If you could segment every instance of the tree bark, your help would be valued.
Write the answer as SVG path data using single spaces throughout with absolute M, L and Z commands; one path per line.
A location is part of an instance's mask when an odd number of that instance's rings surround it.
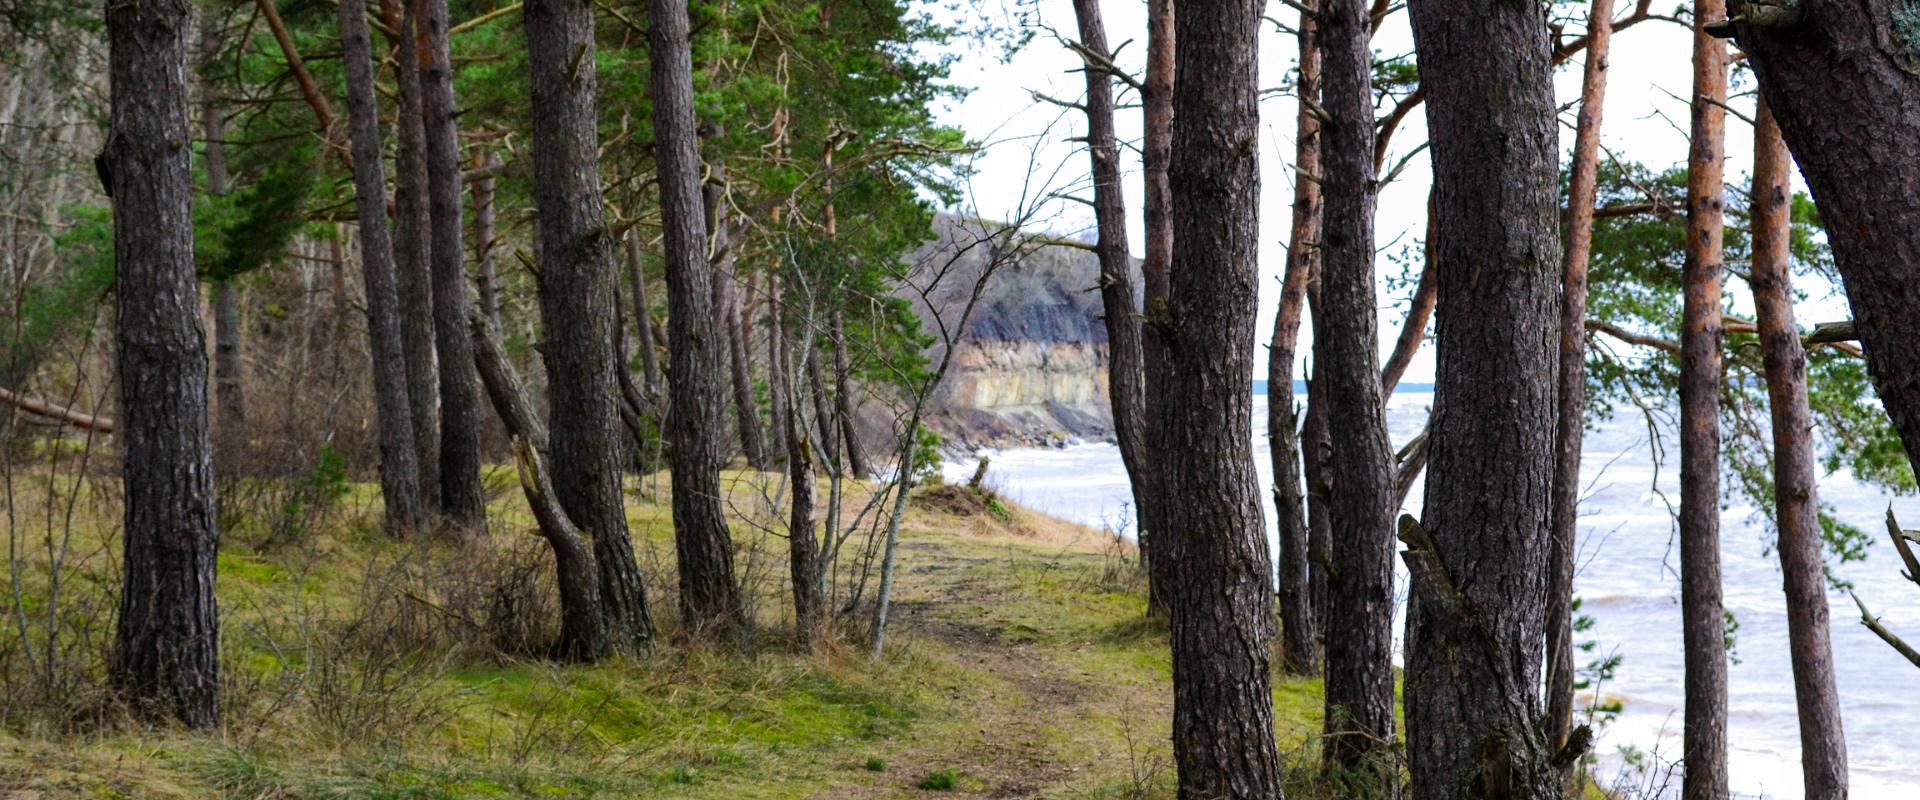
M 1137 519 L 1148 519 L 1148 507 L 1156 503 L 1157 482 L 1152 476 L 1152 455 L 1146 439 L 1144 355 L 1140 319 L 1132 277 L 1132 259 L 1127 244 L 1125 203 L 1115 128 L 1112 77 L 1090 58 L 1083 64 L 1087 87 L 1085 106 L 1088 125 L 1087 141 L 1094 189 L 1094 209 L 1097 231 L 1096 251 L 1101 272 L 1099 285 L 1108 340 L 1108 391 L 1116 439 L 1130 483 Z M 1098 0 L 1073 0 L 1081 48 L 1104 59 L 1111 55 Z
M 746 634 L 746 619 L 734 575 L 732 542 L 722 508 L 718 471 L 724 457 L 723 341 L 712 332 L 712 272 L 707 257 L 693 101 L 688 5 L 686 0 L 650 0 L 649 45 L 662 222 L 670 308 L 671 406 L 670 419 L 673 510 L 683 629 L 690 638 L 733 638 Z
M 621 647 L 641 646 L 652 640 L 653 624 L 627 526 L 622 489 L 618 371 L 624 367 L 615 348 L 619 279 L 600 191 L 598 119 L 596 111 L 597 72 L 594 66 L 594 8 L 590 0 L 535 0 L 524 9 L 532 96 L 534 193 L 543 261 L 539 284 L 545 342 L 542 350 L 549 380 L 553 483 L 567 516 L 590 535 L 600 576 L 600 597 L 610 635 Z
M 1341 536 L 1332 549 L 1327 625 L 1341 635 L 1328 637 L 1325 702 L 1326 762 L 1341 771 L 1386 785 L 1393 781 L 1390 761 L 1381 757 L 1394 738 L 1395 696 L 1392 658 L 1394 539 L 1393 452 L 1387 435 L 1378 348 L 1373 222 L 1377 196 L 1373 164 L 1374 128 L 1368 0 L 1329 0 L 1320 11 L 1325 78 L 1322 104 L 1331 118 L 1324 126 L 1324 220 L 1321 241 L 1326 339 L 1316 342 L 1316 352 L 1325 360 L 1329 402 L 1342 412 L 1330 416 L 1331 465 L 1339 490 L 1332 499 L 1332 524 Z
M 1920 338 L 1913 324 L 1920 306 L 1920 205 L 1912 202 L 1920 171 L 1912 156 L 1920 150 L 1920 59 L 1911 43 L 1911 23 L 1896 15 L 1902 7 L 1886 0 L 1808 0 L 1797 25 L 1760 27 L 1746 22 L 1737 26 L 1741 47 L 1749 53 L 1763 94 L 1813 193 L 1829 237 L 1876 388 L 1912 463 L 1920 465 Z
M 807 438 L 810 428 L 796 377 L 801 369 L 818 375 L 810 336 L 800 337 L 807 345 L 796 348 L 790 327 L 778 326 L 773 330 L 786 355 L 782 361 L 789 369 L 772 377 L 789 388 L 792 401 L 786 408 L 787 418 L 784 426 L 791 491 L 789 523 L 790 577 L 794 601 L 796 645 L 803 649 L 814 646 L 825 632 L 825 602 L 821 577 L 822 564 L 820 546 L 815 532 L 814 505 L 815 482 L 812 449 Z M 821 415 L 826 407 L 816 402 L 815 415 Z M 777 306 L 772 316 L 779 319 Z
M 1680 408 L 1681 488 L 1679 520 L 1685 684 L 1682 793 L 1685 800 L 1716 800 L 1729 796 L 1726 756 L 1727 668 L 1719 548 L 1720 455 L 1719 400 L 1722 377 L 1723 184 L 1727 66 L 1726 44 L 1700 29 L 1706 22 L 1724 17 L 1724 0 L 1695 0 L 1693 91 L 1688 179 L 1688 224 L 1683 281 L 1684 307 L 1682 320 L 1679 388 Z
M 626 238 L 626 249 L 637 334 L 637 344 L 641 357 L 647 398 L 657 404 L 664 380 L 658 362 L 657 346 L 653 335 L 651 305 L 647 296 L 645 272 L 638 232 L 630 232 Z
M 238 289 L 229 279 L 214 281 L 212 302 L 215 333 L 215 356 L 214 363 L 217 430 L 215 436 L 215 464 L 222 474 L 236 474 L 243 463 L 248 439 L 244 386 L 244 366 L 241 359 L 243 331 L 241 327 Z M 207 193 L 214 197 L 225 196 L 228 190 L 228 172 L 224 148 L 225 120 L 216 85 L 209 76 L 220 49 L 219 26 L 209 19 L 202 22 L 201 57 L 201 121 L 203 137 L 203 162 L 207 178 Z
M 1600 141 L 1609 57 L 1613 0 L 1593 0 L 1588 21 L 1588 42 L 1570 180 L 1559 334 L 1558 401 L 1548 593 L 1546 614 L 1547 664 L 1547 742 L 1550 747 L 1564 747 L 1572 731 L 1575 674 L 1572 606 L 1585 413 L 1587 276 L 1591 255 Z
M 394 269 L 391 236 L 386 215 L 386 191 L 370 41 L 365 0 L 342 0 L 338 7 L 347 93 L 347 108 L 354 159 L 355 202 L 359 225 L 359 240 L 366 293 L 366 310 L 381 458 L 381 480 L 387 530 L 394 535 L 416 529 L 423 521 L 422 489 L 408 394 L 404 339 Z
M 835 388 L 834 400 L 838 410 L 836 414 L 844 443 L 846 468 L 856 477 L 864 478 L 870 474 L 870 469 L 863 445 L 858 434 L 847 338 L 845 334 L 844 315 L 840 309 L 836 308 L 832 312 L 831 333 L 834 356 Z
M 1180 796 L 1186 800 L 1283 797 L 1280 769 L 1274 742 L 1269 662 L 1274 623 L 1272 574 L 1250 444 L 1251 386 L 1258 284 L 1257 41 L 1263 3 L 1256 0 L 1213 0 L 1183 6 L 1176 20 L 1179 48 L 1174 87 L 1173 145 L 1169 176 L 1174 234 L 1185 260 L 1172 278 L 1165 311 L 1169 365 L 1164 400 L 1177 388 L 1182 400 L 1164 405 L 1158 446 L 1168 525 L 1154 529 L 1178 531 L 1169 553 L 1172 651 L 1175 677 L 1173 734 Z
M 805 357 L 808 384 L 813 405 L 814 428 L 820 436 L 819 445 L 822 457 L 829 466 L 839 472 L 844 472 L 840 446 L 840 425 L 831 410 L 836 407 L 828 393 L 822 365 L 822 352 L 818 347 L 811 347 Z
M 1169 335 L 1169 313 L 1173 250 L 1172 197 L 1170 179 L 1173 140 L 1176 22 L 1174 0 L 1148 0 L 1148 55 L 1144 86 L 1142 167 L 1145 192 L 1143 202 L 1145 257 L 1142 269 L 1143 287 L 1143 321 L 1142 330 L 1147 418 L 1162 421 L 1174 403 Z M 1170 614 L 1169 584 L 1172 580 L 1167 547 L 1176 535 L 1167 526 L 1162 503 L 1148 508 L 1139 539 L 1149 578 L 1149 612 Z M 1148 446 L 1158 448 L 1158 436 L 1150 436 Z M 1165 530 L 1165 537 L 1154 533 Z
M 732 236 L 735 228 L 727 218 L 725 203 L 725 172 L 723 167 L 712 167 L 712 177 L 702 186 L 708 233 L 713 243 L 713 251 L 709 258 L 713 268 L 713 286 L 714 332 L 724 338 L 725 349 L 723 353 L 731 380 L 732 399 L 742 451 L 753 469 L 764 471 L 772 468 L 772 460 L 753 394 L 751 371 L 752 364 L 747 340 L 743 333 L 743 315 L 738 286 L 737 255 Z
M 1539 729 L 1555 427 L 1559 262 L 1557 133 L 1550 34 L 1538 6 L 1454 0 L 1424 0 L 1409 7 L 1429 116 L 1436 191 L 1437 367 L 1423 524 L 1402 519 L 1411 584 L 1404 684 L 1409 765 L 1414 798 L 1558 797 L 1560 784 L 1552 750 Z
M 417 0 L 417 35 L 422 59 L 420 77 L 425 132 L 431 238 L 431 271 L 435 343 L 440 358 L 440 483 L 442 510 L 450 524 L 467 535 L 485 530 L 485 501 L 480 478 L 480 432 L 483 425 L 470 337 L 463 333 L 469 303 L 463 251 L 464 228 L 462 220 L 460 154 L 449 45 L 447 0 Z
M 440 445 L 441 432 L 439 372 L 431 275 L 430 242 L 431 222 L 428 203 L 425 137 L 417 38 L 413 35 L 415 15 L 411 0 L 382 0 L 387 24 L 397 32 L 396 77 L 397 88 L 394 225 L 393 242 L 408 391 L 423 502 L 436 513 L 441 510 Z
M 500 324 L 497 278 L 496 225 L 495 218 L 496 178 L 490 173 L 500 165 L 497 157 L 492 151 L 485 151 L 479 158 L 479 169 L 488 173 L 474 181 L 472 189 L 474 212 L 474 245 L 478 269 L 476 277 L 480 308 L 497 328 Z
M 1752 277 L 1759 334 L 1768 389 L 1774 447 L 1775 518 L 1788 614 L 1788 629 L 1799 723 L 1805 796 L 1811 800 L 1841 800 L 1848 796 L 1847 758 L 1834 671 L 1817 495 L 1817 468 L 1806 378 L 1806 356 L 1793 315 L 1791 281 L 1791 158 L 1764 97 L 1760 99 L 1755 132 L 1755 163 L 1750 203 L 1752 234 Z
M 1328 579 L 1331 572 L 1331 552 L 1333 537 L 1331 518 L 1331 437 L 1329 423 L 1328 379 L 1322 356 L 1316 352 L 1310 368 L 1305 419 L 1301 428 L 1302 471 L 1307 493 L 1305 504 L 1307 517 L 1308 603 L 1316 625 L 1313 631 L 1315 651 L 1324 655 L 1328 630 L 1321 622 L 1330 617 Z M 1312 316 L 1316 343 L 1325 339 L 1324 325 L 1326 316 L 1322 302 L 1323 265 L 1317 252 L 1309 266 L 1307 301 Z
M 207 353 L 198 321 L 198 291 L 193 254 L 192 191 L 187 55 L 190 20 L 186 0 L 142 0 L 108 3 L 105 15 L 109 45 L 110 133 L 98 164 L 113 207 L 117 313 L 117 362 L 123 414 L 124 572 L 111 674 L 114 686 L 142 717 L 173 717 L 191 728 L 213 728 L 219 723 L 219 626 L 214 586 L 218 539 L 213 505 L 211 449 L 207 424 Z
M 1321 199 L 1321 135 L 1319 118 L 1311 112 L 1319 96 L 1322 55 L 1319 44 L 1319 26 L 1314 13 L 1303 10 L 1295 30 L 1300 55 L 1295 88 L 1299 100 L 1296 118 L 1295 176 L 1290 234 L 1281 300 L 1276 316 L 1269 350 L 1267 419 L 1278 535 L 1277 595 L 1282 631 L 1282 655 L 1287 671 L 1304 676 L 1318 675 L 1323 657 L 1312 600 L 1309 533 L 1301 471 L 1300 438 L 1293 391 L 1295 357 L 1308 283 L 1320 251 Z

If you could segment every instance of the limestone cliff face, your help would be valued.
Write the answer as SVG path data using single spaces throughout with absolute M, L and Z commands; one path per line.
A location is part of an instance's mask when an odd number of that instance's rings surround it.
M 953 363 L 935 398 L 929 425 L 950 444 L 961 447 L 1056 445 L 1073 440 L 1112 439 L 1112 416 L 1108 396 L 1108 344 L 1098 288 L 1098 262 L 1092 252 L 1063 246 L 1027 243 L 1010 253 L 1005 237 L 993 239 L 996 224 L 943 215 L 935 221 L 935 238 L 914 255 L 913 283 L 901 294 L 912 299 L 929 333 L 955 329 L 978 283 L 981 290 L 973 311 L 957 340 Z M 915 288 L 930 288 L 925 302 Z M 930 356 L 939 359 L 939 344 Z

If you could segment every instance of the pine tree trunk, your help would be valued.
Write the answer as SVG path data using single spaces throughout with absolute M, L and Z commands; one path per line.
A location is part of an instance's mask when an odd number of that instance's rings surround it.
M 439 372 L 431 275 L 430 242 L 431 221 L 427 196 L 426 150 L 417 38 L 412 34 L 416 23 L 412 0 L 382 0 L 388 26 L 397 32 L 396 75 L 397 88 L 394 225 L 393 236 L 396 274 L 407 375 L 407 386 L 423 500 L 433 512 L 441 512 L 440 447 L 441 430 Z
M 818 374 L 811 347 L 796 348 L 790 327 L 780 326 L 773 331 L 786 355 L 782 361 L 789 370 L 772 376 L 775 381 L 789 387 L 793 402 L 787 408 L 787 421 L 782 427 L 786 433 L 787 465 L 791 488 L 789 524 L 790 576 L 794 601 L 796 645 L 802 649 L 812 647 L 825 632 L 825 600 L 822 593 L 820 546 L 815 531 L 814 509 L 815 475 L 813 456 L 807 438 L 810 428 L 795 376 L 800 368 Z M 815 403 L 814 414 L 823 414 L 826 406 Z M 775 320 L 779 317 L 777 306 L 773 306 Z M 799 359 L 803 365 L 794 365 L 794 359 Z
M 1148 61 L 1144 83 L 1142 168 L 1145 193 L 1143 201 L 1145 256 L 1143 267 L 1143 322 L 1142 329 L 1147 419 L 1163 420 L 1175 402 L 1168 325 L 1173 252 L 1173 233 L 1170 164 L 1172 159 L 1176 23 L 1174 0 L 1148 0 Z M 1170 614 L 1169 584 L 1173 580 L 1168 549 L 1176 535 L 1168 527 L 1163 502 L 1148 508 L 1139 533 L 1142 555 L 1148 566 L 1150 613 Z M 1158 436 L 1150 436 L 1148 446 L 1157 448 Z
M 1723 185 L 1727 64 L 1726 44 L 1700 30 L 1701 24 L 1724 17 L 1724 0 L 1696 0 L 1691 143 L 1688 174 L 1688 212 L 1679 387 L 1680 411 L 1681 485 L 1679 524 L 1685 682 L 1683 761 L 1686 766 L 1682 791 L 1685 800 L 1717 800 L 1729 796 L 1726 759 L 1727 667 L 1719 549 L 1720 459 L 1719 397 L 1722 380 Z
M 658 363 L 657 346 L 653 335 L 651 305 L 647 296 L 645 272 L 638 232 L 630 232 L 626 239 L 627 262 L 630 276 L 637 340 L 643 366 L 642 370 L 648 399 L 657 402 L 664 380 Z
M 1333 536 L 1331 518 L 1331 444 L 1328 389 L 1330 380 L 1325 369 L 1325 359 L 1316 351 L 1308 378 L 1308 396 L 1300 435 L 1303 478 L 1306 486 L 1308 585 L 1308 606 L 1316 624 L 1313 630 L 1315 652 L 1324 657 L 1328 632 L 1324 621 L 1331 617 L 1329 584 Z M 1312 316 L 1316 343 L 1325 340 L 1324 326 L 1326 315 L 1322 301 L 1323 263 L 1317 252 L 1309 266 L 1307 301 Z
M 1271 568 L 1250 441 L 1251 389 L 1258 282 L 1257 41 L 1263 3 L 1256 0 L 1217 0 L 1183 5 L 1176 22 L 1179 45 L 1174 87 L 1173 149 L 1169 175 L 1175 240 L 1181 243 L 1182 268 L 1172 275 L 1164 316 L 1170 358 L 1164 400 L 1177 388 L 1182 401 L 1164 405 L 1158 446 L 1168 525 L 1154 530 L 1177 531 L 1168 555 L 1172 653 L 1175 677 L 1173 735 L 1180 796 L 1188 800 L 1282 797 L 1280 768 L 1274 741 L 1269 662 L 1274 625 Z
M 805 358 L 808 383 L 814 410 L 813 416 L 815 428 L 819 433 L 821 454 L 825 462 L 836 471 L 845 472 L 840 449 L 840 425 L 831 410 L 835 408 L 827 390 L 822 365 L 822 351 L 814 346 L 808 350 Z
M 834 401 L 838 409 L 836 414 L 845 446 L 845 464 L 854 476 L 863 478 L 870 474 L 869 464 L 857 430 L 854 395 L 851 378 L 850 357 L 845 331 L 844 316 L 841 310 L 837 308 L 832 311 L 832 342 L 834 353 L 835 389 Z
M 1148 519 L 1158 483 L 1152 476 L 1152 456 L 1146 437 L 1144 356 L 1139 312 L 1132 276 L 1133 266 L 1127 243 L 1125 203 L 1115 128 L 1112 77 L 1089 59 L 1084 68 L 1087 83 L 1086 110 L 1097 235 L 1096 250 L 1101 271 L 1099 285 L 1108 340 L 1108 389 L 1116 440 L 1130 481 L 1137 518 Z M 1098 0 L 1073 0 L 1081 47 L 1103 58 L 1111 56 Z
M 1842 800 L 1848 796 L 1847 757 L 1836 687 L 1821 543 L 1817 489 L 1818 475 L 1806 378 L 1806 356 L 1794 318 L 1791 283 L 1791 157 L 1763 96 L 1759 103 L 1755 136 L 1755 163 L 1750 203 L 1752 234 L 1752 276 L 1758 328 L 1768 389 L 1774 447 L 1775 522 L 1787 604 L 1789 642 L 1797 704 L 1805 796 L 1811 800 Z
M 140 715 L 152 718 L 172 716 L 190 728 L 213 728 L 219 723 L 219 628 L 214 586 L 217 549 L 207 411 L 207 355 L 197 316 L 198 290 L 193 254 L 192 191 L 188 75 L 189 4 L 183 0 L 112 2 L 106 8 L 111 99 L 110 136 L 98 160 L 113 208 L 116 271 L 117 355 L 123 419 L 124 571 L 111 673 L 114 686 Z
M 543 259 L 539 285 L 545 341 L 542 350 L 549 382 L 552 482 L 568 518 L 590 535 L 600 576 L 599 594 L 610 635 L 622 646 L 642 645 L 652 640 L 653 624 L 627 526 L 622 489 L 618 371 L 624 367 L 615 348 L 619 279 L 600 191 L 598 119 L 596 112 L 597 72 L 593 66 L 594 7 L 589 0 L 535 0 L 525 8 L 533 125 L 533 187 Z
M 735 231 L 727 216 L 725 204 L 725 171 L 715 166 L 713 179 L 704 184 L 703 191 L 709 234 L 713 239 L 715 252 L 712 256 L 715 324 L 714 332 L 724 338 L 724 357 L 731 381 L 732 400 L 742 452 L 754 469 L 764 471 L 772 467 L 771 457 L 753 393 L 751 371 L 752 364 L 747 340 L 743 333 L 743 315 L 738 282 L 736 244 L 731 240 Z
M 500 325 L 496 262 L 497 262 L 495 209 L 496 179 L 491 173 L 475 180 L 472 188 L 474 211 L 474 245 L 478 269 L 476 277 L 480 308 L 496 328 Z M 478 160 L 481 170 L 490 170 L 499 166 L 498 158 L 490 151 L 485 151 Z
M 1320 39 L 1325 72 L 1322 104 L 1331 118 L 1323 127 L 1325 208 L 1321 242 L 1326 339 L 1316 342 L 1316 352 L 1325 360 L 1329 403 L 1342 411 L 1330 417 L 1331 465 L 1339 490 L 1332 499 L 1332 524 L 1342 534 L 1331 550 L 1328 629 L 1341 635 L 1328 637 L 1325 702 L 1326 760 L 1331 766 L 1384 783 L 1391 781 L 1391 764 L 1381 757 L 1394 738 L 1395 696 L 1392 658 L 1394 537 L 1393 452 L 1388 439 L 1378 349 L 1373 226 L 1376 195 L 1373 161 L 1374 128 L 1368 0 L 1330 0 L 1322 6 Z
M 366 293 L 366 309 L 381 458 L 381 481 L 387 531 L 392 535 L 416 529 L 424 520 L 419 467 L 407 390 L 407 369 L 386 204 L 386 189 L 381 156 L 381 141 L 365 0 L 341 0 L 338 10 L 342 34 L 341 45 L 346 77 L 348 119 L 354 158 L 355 201 L 359 224 L 359 240 Z
M 1278 562 L 1277 592 L 1283 639 L 1282 654 L 1287 670 L 1301 676 L 1318 675 L 1323 657 L 1312 600 L 1309 534 L 1303 486 L 1298 416 L 1293 392 L 1295 356 L 1308 283 L 1320 251 L 1321 199 L 1320 122 L 1311 110 L 1319 98 L 1322 56 L 1316 15 L 1303 11 L 1295 28 L 1300 56 L 1294 92 L 1300 97 L 1296 119 L 1293 204 L 1286 267 L 1269 350 L 1267 422 L 1277 524 Z
M 468 534 L 484 530 L 486 519 L 480 476 L 480 432 L 483 425 L 470 337 L 465 334 L 468 300 L 464 254 L 459 143 L 449 47 L 447 0 L 415 0 L 419 9 L 416 32 L 422 57 L 420 80 L 424 115 L 431 236 L 431 269 L 435 342 L 440 361 L 440 484 L 442 509 L 451 525 Z
M 649 44 L 662 221 L 669 300 L 672 411 L 670 415 L 673 509 L 683 630 L 692 638 L 730 638 L 745 635 L 746 622 L 733 567 L 733 545 L 722 509 L 718 471 L 724 457 L 723 341 L 712 332 L 712 272 L 706 256 L 706 233 L 700 191 L 701 170 L 695 128 L 687 0 L 650 0 Z
M 1920 171 L 1913 154 L 1920 151 L 1920 55 L 1913 44 L 1910 8 L 1885 0 L 1804 0 L 1800 23 L 1774 27 L 1738 26 L 1740 44 L 1750 55 L 1760 86 L 1818 204 L 1866 354 L 1873 382 L 1912 463 L 1920 465 L 1920 338 L 1913 323 L 1920 312 L 1920 205 L 1912 201 Z
M 1470 0 L 1425 0 L 1410 7 L 1431 135 L 1436 190 L 1437 365 L 1423 524 L 1402 520 L 1411 580 L 1404 682 L 1409 766 L 1414 799 L 1558 798 L 1560 784 L 1553 751 L 1539 730 L 1556 409 L 1557 324 L 1559 319 L 1558 148 L 1549 30 L 1538 7 L 1525 4 L 1486 4 Z
M 244 392 L 244 367 L 241 358 L 243 332 L 240 319 L 238 290 L 229 279 L 214 281 L 212 302 L 215 333 L 215 357 L 214 362 L 217 429 L 215 433 L 215 464 L 221 474 L 236 475 L 243 462 L 248 441 L 248 430 Z M 203 162 L 206 174 L 208 196 L 222 197 L 228 192 L 228 172 L 224 149 L 225 129 L 224 111 L 219 101 L 218 88 L 209 77 L 220 49 L 219 26 L 210 18 L 202 22 L 201 54 L 201 120 L 203 135 Z
M 1575 674 L 1572 606 L 1577 537 L 1577 517 L 1586 404 L 1585 389 L 1587 275 L 1591 256 L 1601 126 L 1604 106 L 1612 21 L 1612 0 L 1594 0 L 1589 15 L 1587 52 L 1570 181 L 1559 334 L 1558 401 L 1549 584 L 1546 614 L 1547 646 L 1547 742 L 1552 748 L 1564 746 L 1572 731 Z

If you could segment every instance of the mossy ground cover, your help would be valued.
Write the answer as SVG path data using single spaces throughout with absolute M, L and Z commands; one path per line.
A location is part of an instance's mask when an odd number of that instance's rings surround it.
M 143 727 L 97 712 L 80 722 L 57 719 L 58 700 L 9 710 L 0 739 L 0 797 L 462 798 L 467 797 L 814 798 L 973 797 L 1147 798 L 1172 796 L 1170 665 L 1163 626 L 1146 616 L 1143 587 L 1125 546 L 1102 534 L 1010 506 L 1005 513 L 956 512 L 940 504 L 916 504 L 904 527 L 892 648 L 876 663 L 864 653 L 865 608 L 847 619 L 842 642 L 817 652 L 794 653 L 786 645 L 785 542 L 771 531 L 781 489 L 777 476 L 728 473 L 742 578 L 752 594 L 760 633 L 747 653 L 674 644 L 671 526 L 665 478 L 652 475 L 631 491 L 630 520 L 664 641 L 653 648 L 592 665 L 563 665 L 493 647 L 501 594 L 516 599 L 519 621 L 540 635 L 542 549 L 516 493 L 498 491 L 486 558 L 469 542 L 396 542 L 377 532 L 378 509 L 361 486 L 290 541 L 267 541 L 268 524 L 237 525 L 224 542 L 219 566 L 229 700 L 223 729 L 200 735 Z M 117 534 L 110 496 L 77 503 L 72 526 L 47 526 L 21 503 L 16 536 L 30 544 L 46 529 L 71 534 L 62 608 L 111 588 Z M 1278 679 L 1274 697 L 1281 749 L 1290 762 L 1311 763 L 1310 739 L 1320 725 L 1320 683 Z M 15 631 L 8 631 L 10 697 L 32 695 Z M 23 593 L 46 592 L 46 559 L 24 554 Z M 856 585 L 863 535 L 850 541 L 836 585 Z M 96 478 L 79 487 L 43 482 L 45 488 L 111 496 L 110 478 Z M 519 587 L 480 573 L 530 571 Z M 98 673 L 65 677 L 72 686 L 98 685 Z

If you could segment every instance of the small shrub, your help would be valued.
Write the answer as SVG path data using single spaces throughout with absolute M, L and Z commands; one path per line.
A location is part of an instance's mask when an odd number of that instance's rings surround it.
M 866 760 L 864 767 L 867 771 L 874 772 L 883 772 L 887 769 L 884 761 L 877 757 L 871 757 Z
M 953 769 L 947 768 L 929 774 L 919 782 L 918 788 L 930 791 L 950 791 L 956 788 L 959 778 Z

